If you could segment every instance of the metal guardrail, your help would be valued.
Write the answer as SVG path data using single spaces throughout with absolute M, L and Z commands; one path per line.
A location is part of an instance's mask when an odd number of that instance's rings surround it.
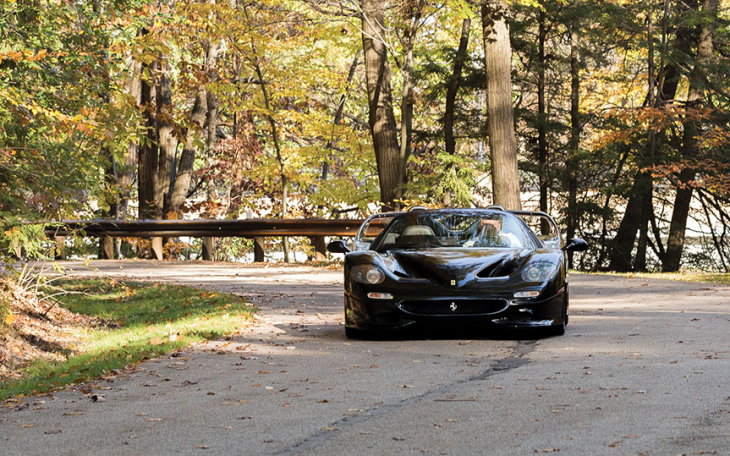
M 245 219 L 243 220 L 137 220 L 133 221 L 115 220 L 73 220 L 61 221 L 62 227 L 45 229 L 48 236 L 64 236 L 83 229 L 85 236 L 94 237 L 102 236 L 117 237 L 177 237 L 181 236 L 200 237 L 250 237 L 273 236 L 354 236 L 363 220 L 337 219 Z
M 241 237 L 255 239 L 255 261 L 263 261 L 263 237 L 301 236 L 310 238 L 315 248 L 315 256 L 318 261 L 326 258 L 324 236 L 355 236 L 362 220 L 340 219 L 258 219 L 232 220 L 105 220 L 96 220 L 61 220 L 60 225 L 46 228 L 46 235 L 62 242 L 65 236 L 82 233 L 85 237 L 127 237 L 152 238 L 154 256 L 162 260 L 162 238 L 169 238 L 186 236 L 207 238 L 222 237 Z M 204 247 L 204 259 L 210 259 L 212 252 L 206 252 Z M 108 251 L 103 255 L 108 258 L 113 257 L 113 251 Z

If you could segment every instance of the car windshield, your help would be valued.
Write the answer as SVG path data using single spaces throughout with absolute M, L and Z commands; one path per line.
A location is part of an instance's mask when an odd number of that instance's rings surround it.
M 499 212 L 478 211 L 459 212 L 445 211 L 402 215 L 393 221 L 374 243 L 373 249 L 380 251 L 396 249 L 452 248 L 535 248 L 535 243 L 525 227 L 523 222 L 513 215 Z

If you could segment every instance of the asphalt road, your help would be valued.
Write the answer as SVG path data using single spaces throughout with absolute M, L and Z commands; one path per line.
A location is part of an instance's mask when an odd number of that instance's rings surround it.
M 215 263 L 126 262 L 65 263 L 73 273 L 99 273 L 136 279 L 168 281 L 242 294 L 261 308 L 256 325 L 244 327 L 234 338 L 194 346 L 175 356 L 151 360 L 81 392 L 78 388 L 4 404 L 0 409 L 0 455 L 528 455 L 558 452 L 562 455 L 627 455 L 730 454 L 730 286 L 573 274 L 571 278 L 571 323 L 565 336 L 532 340 L 478 338 L 470 335 L 387 341 L 349 341 L 343 331 L 341 270 L 303 267 L 256 267 Z M 92 393 L 105 399 L 92 402 Z

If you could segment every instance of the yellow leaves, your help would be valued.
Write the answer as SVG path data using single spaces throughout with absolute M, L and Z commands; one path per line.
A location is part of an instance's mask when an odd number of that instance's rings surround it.
M 15 317 L 12 315 L 14 314 L 9 313 L 5 318 L 5 324 L 10 325 L 12 325 L 15 321 Z
M 35 53 L 27 49 L 22 51 L 9 51 L 4 53 L 0 53 L 0 63 L 3 60 L 11 60 L 17 62 L 24 61 L 34 61 L 36 62 L 44 59 L 49 55 L 47 50 L 43 49 Z

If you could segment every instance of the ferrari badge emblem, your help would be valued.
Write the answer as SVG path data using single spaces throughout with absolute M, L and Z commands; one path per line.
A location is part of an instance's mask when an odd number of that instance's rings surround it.
M 456 280 L 451 280 L 451 285 L 454 286 L 456 285 Z
M 450 308 L 452 312 L 455 312 L 457 310 L 457 306 L 454 301 L 450 304 Z

